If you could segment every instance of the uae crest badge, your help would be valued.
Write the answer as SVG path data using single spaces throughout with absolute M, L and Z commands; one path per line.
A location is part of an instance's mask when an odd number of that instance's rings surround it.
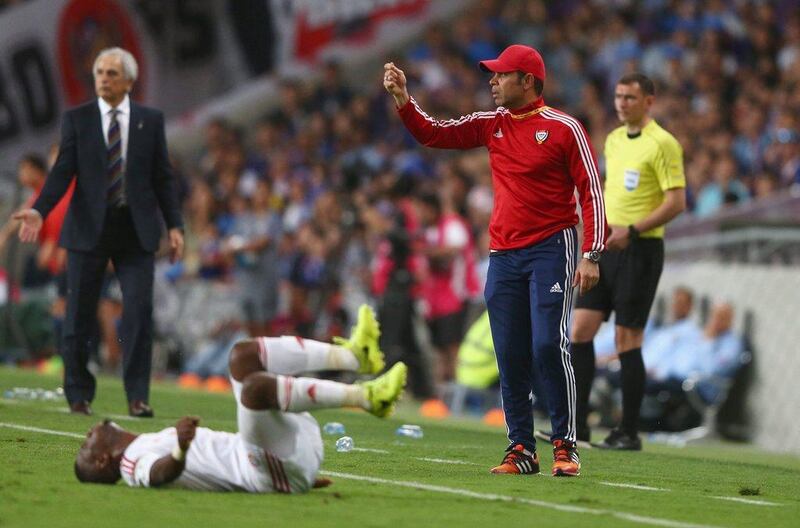
M 548 137 L 550 133 L 546 130 L 537 130 L 535 133 L 535 138 L 538 144 L 542 144 Z

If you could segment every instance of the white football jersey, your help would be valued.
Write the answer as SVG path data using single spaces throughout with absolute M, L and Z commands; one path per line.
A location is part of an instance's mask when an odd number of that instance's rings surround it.
M 292 492 L 294 478 L 288 478 L 282 461 L 257 446 L 244 441 L 239 433 L 221 432 L 198 426 L 195 437 L 187 453 L 185 470 L 169 485 L 197 490 L 218 491 L 244 491 L 260 493 L 271 492 Z M 130 487 L 150 487 L 150 469 L 158 459 L 170 454 L 177 444 L 177 434 L 174 426 L 159 432 L 139 435 L 124 452 L 120 467 L 123 479 Z

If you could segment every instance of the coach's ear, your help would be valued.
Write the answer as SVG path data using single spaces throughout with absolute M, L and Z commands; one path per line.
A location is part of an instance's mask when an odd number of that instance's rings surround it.
M 318 488 L 322 488 L 330 486 L 332 484 L 332 480 L 325 478 L 317 478 L 313 486 L 314 489 Z

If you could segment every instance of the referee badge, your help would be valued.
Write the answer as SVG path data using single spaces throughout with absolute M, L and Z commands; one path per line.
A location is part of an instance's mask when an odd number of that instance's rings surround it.
M 538 144 L 542 144 L 548 137 L 550 133 L 546 130 L 537 130 L 535 133 L 535 138 Z

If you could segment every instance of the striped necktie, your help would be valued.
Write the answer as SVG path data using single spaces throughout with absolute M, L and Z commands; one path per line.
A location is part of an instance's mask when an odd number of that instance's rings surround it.
M 119 110 L 113 109 L 110 111 L 111 119 L 108 131 L 107 164 L 108 185 L 107 192 L 107 201 L 110 206 L 120 206 L 124 204 L 124 181 L 122 151 L 122 147 L 120 127 L 117 117 Z

